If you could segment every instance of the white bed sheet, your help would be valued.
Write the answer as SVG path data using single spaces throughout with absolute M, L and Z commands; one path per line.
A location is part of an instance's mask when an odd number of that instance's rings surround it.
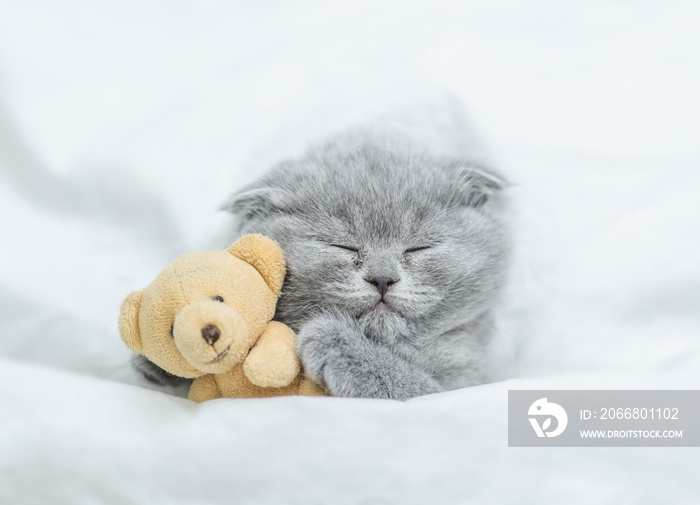
M 692 2 L 454 2 L 102 2 L 6 2 L 0 5 L 0 247 L 0 503 L 543 503 L 698 503 L 698 449 L 519 449 L 506 447 L 508 389 L 700 389 L 699 151 L 700 125 L 700 7 Z M 499 337 L 493 351 L 504 373 L 502 382 L 403 402 L 306 398 L 216 401 L 197 406 L 169 391 L 150 390 L 128 366 L 129 354 L 117 336 L 116 318 L 122 297 L 147 283 L 173 257 L 186 251 L 224 246 L 231 239 L 229 218 L 216 211 L 229 193 L 262 173 L 271 163 L 332 132 L 371 121 L 400 118 L 454 144 L 464 138 L 467 110 L 515 184 L 512 190 L 519 237 L 510 287 L 502 304 Z

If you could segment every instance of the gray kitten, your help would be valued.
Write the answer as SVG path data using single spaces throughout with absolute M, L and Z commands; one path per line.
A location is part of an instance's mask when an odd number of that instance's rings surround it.
M 283 161 L 253 185 L 236 194 L 228 208 L 240 218 L 240 232 L 266 234 L 279 242 L 287 256 L 288 272 L 275 317 L 298 332 L 298 351 L 306 373 L 335 396 L 402 399 L 486 382 L 485 345 L 492 330 L 490 304 L 504 282 L 509 243 L 501 191 L 506 181 L 494 171 L 460 159 L 442 157 L 417 148 L 411 142 L 364 134 L 349 134 L 337 138 L 296 159 Z
M 298 332 L 298 352 L 306 373 L 335 396 L 403 399 L 477 384 L 487 381 L 485 348 L 492 329 L 490 305 L 504 282 L 509 243 L 501 191 L 506 182 L 496 172 L 465 160 L 434 155 L 405 140 L 367 134 L 348 134 L 334 139 L 297 159 L 282 161 L 256 183 L 236 194 L 227 209 L 240 217 L 240 233 L 262 233 L 278 241 L 287 255 L 288 272 L 275 317 Z M 138 366 L 143 374 L 157 382 L 174 382 L 151 363 L 140 359 Z

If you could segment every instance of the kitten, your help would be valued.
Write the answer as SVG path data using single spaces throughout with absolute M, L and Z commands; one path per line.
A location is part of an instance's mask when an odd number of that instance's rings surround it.
M 287 255 L 288 272 L 275 317 L 297 331 L 298 351 L 306 373 L 335 396 L 403 399 L 482 383 L 488 380 L 485 351 L 493 327 L 490 306 L 505 280 L 509 243 L 502 194 L 506 181 L 494 171 L 465 160 L 431 154 L 408 141 L 391 137 L 357 133 L 340 136 L 294 159 L 281 162 L 251 186 L 235 194 L 227 209 L 238 216 L 240 233 L 262 233 L 278 241 Z M 174 383 L 148 360 L 138 359 L 140 372 L 155 382 Z
M 409 141 L 367 134 L 348 134 L 336 138 L 296 159 L 283 161 L 254 184 L 236 194 L 227 209 L 240 217 L 240 233 L 263 233 L 278 241 L 287 255 L 288 271 L 275 318 L 291 326 L 298 333 L 298 352 L 306 373 L 335 396 L 401 399 L 483 383 L 488 379 L 484 348 L 492 331 L 491 303 L 504 283 L 509 246 L 502 194 L 506 181 L 496 172 L 461 159 L 442 157 L 417 148 Z

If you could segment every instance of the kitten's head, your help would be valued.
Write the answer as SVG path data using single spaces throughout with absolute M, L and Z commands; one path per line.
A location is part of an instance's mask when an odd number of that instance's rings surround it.
M 301 323 L 320 310 L 338 310 L 350 314 L 362 323 L 368 336 L 386 340 L 418 338 L 445 331 L 481 314 L 502 283 L 508 242 L 501 216 L 499 194 L 505 182 L 494 172 L 459 160 L 443 158 L 412 150 L 409 144 L 385 141 L 368 137 L 342 137 L 310 152 L 300 159 L 282 162 L 258 182 L 236 194 L 229 208 L 241 218 L 241 231 L 263 233 L 279 242 L 287 256 L 288 271 L 276 317 L 298 330 Z

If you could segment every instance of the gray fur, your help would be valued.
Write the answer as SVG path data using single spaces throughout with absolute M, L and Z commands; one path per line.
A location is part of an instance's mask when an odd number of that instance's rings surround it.
M 147 380 L 153 384 L 161 386 L 171 386 L 176 387 L 191 384 L 192 380 L 183 378 L 169 373 L 150 361 L 145 356 L 139 355 L 134 355 L 132 358 L 132 364 L 136 371 L 142 375 Z
M 439 156 L 405 141 L 366 134 L 349 134 L 334 139 L 296 159 L 283 161 L 253 185 L 236 194 L 227 208 L 239 216 L 241 233 L 264 233 L 280 243 L 287 257 L 288 273 L 275 317 L 298 332 L 298 351 L 307 374 L 324 386 L 331 395 L 404 399 L 419 395 L 479 384 L 489 379 L 485 365 L 485 344 L 492 330 L 490 306 L 504 281 L 509 244 L 501 190 L 506 183 L 498 173 L 465 160 Z M 381 296 L 368 280 L 375 276 L 400 278 L 385 295 L 390 309 L 382 311 L 374 309 Z M 431 248 L 410 253 L 405 250 L 427 246 Z M 357 253 L 333 246 L 346 246 L 358 249 Z

